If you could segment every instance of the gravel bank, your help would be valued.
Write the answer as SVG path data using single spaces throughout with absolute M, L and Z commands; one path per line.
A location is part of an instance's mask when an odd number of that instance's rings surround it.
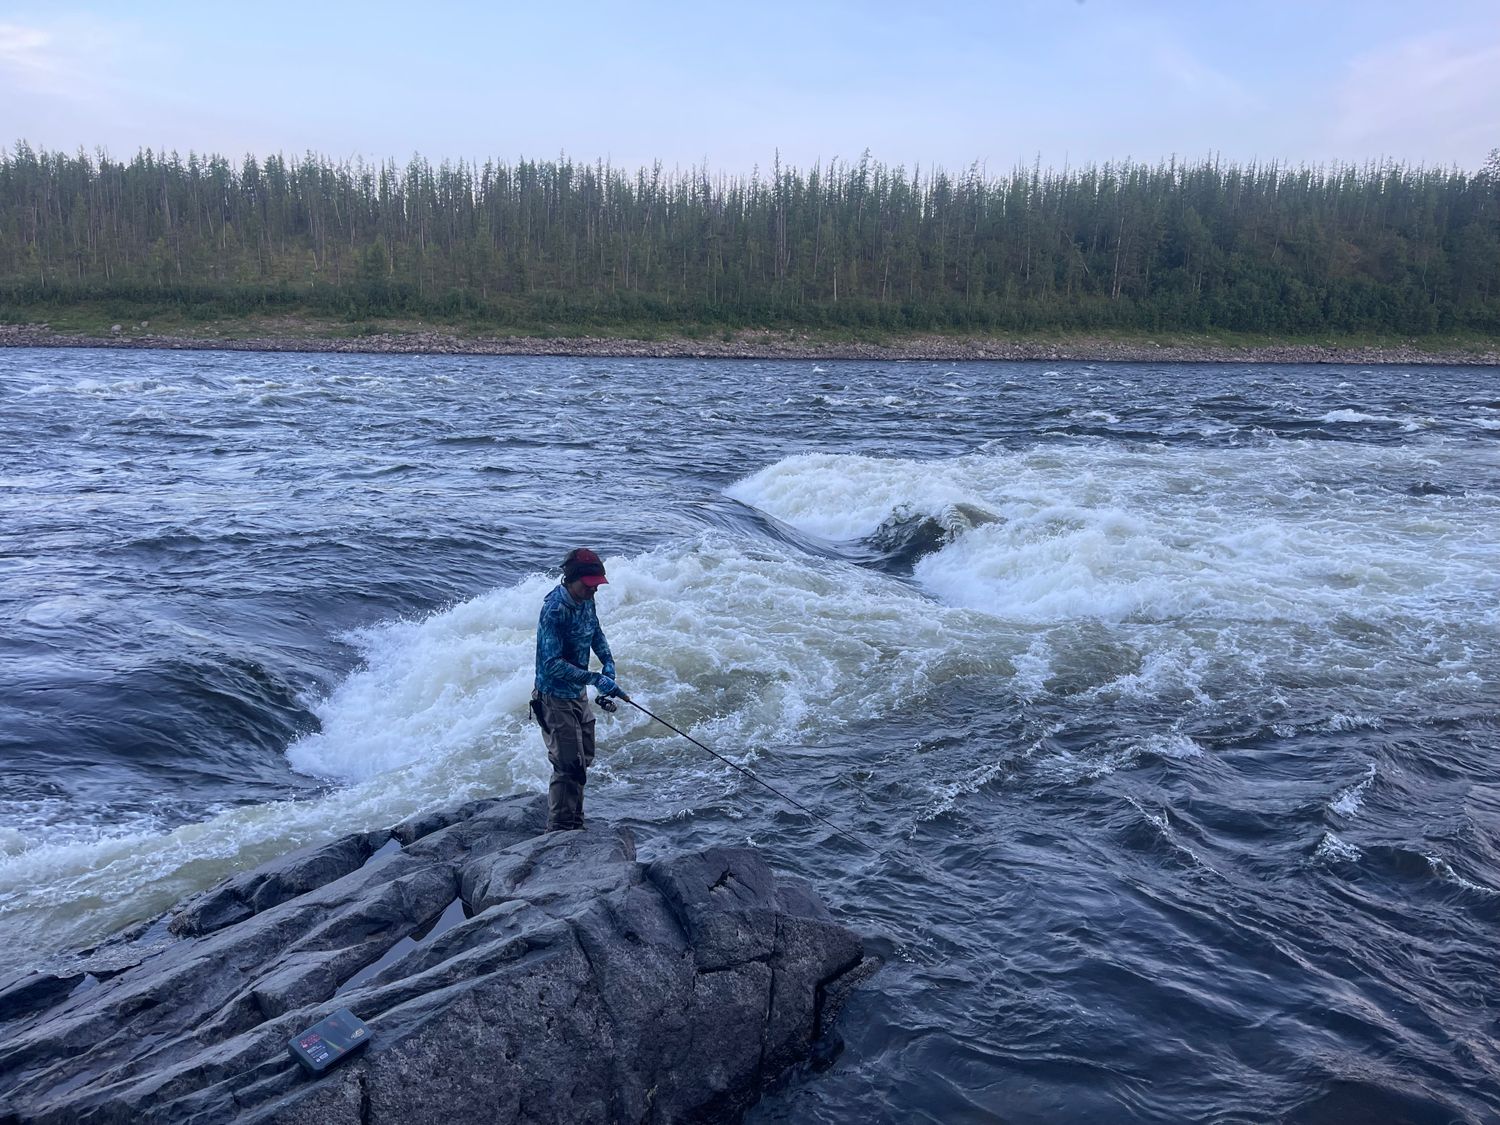
M 598 337 L 462 337 L 435 331 L 342 337 L 272 336 L 244 338 L 176 337 L 132 329 L 102 337 L 55 332 L 45 326 L 0 325 L 0 347 L 103 347 L 281 352 L 567 356 L 572 357 L 921 360 L 1024 360 L 1371 364 L 1500 365 L 1500 345 L 1482 352 L 1461 351 L 1435 352 L 1409 345 L 1368 347 L 1304 344 L 1233 347 L 1075 337 L 1065 341 L 1017 341 L 1000 338 L 925 335 L 900 338 L 884 343 L 820 342 L 795 333 L 743 330 L 728 340 L 675 337 L 651 340 Z

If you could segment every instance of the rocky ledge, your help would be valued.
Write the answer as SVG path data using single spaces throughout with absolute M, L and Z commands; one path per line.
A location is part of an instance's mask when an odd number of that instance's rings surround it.
M 207 890 L 162 920 L 88 951 L 75 972 L 31 974 L 0 982 L 0 1122 L 253 1122 L 262 1123 L 669 1122 L 733 1120 L 788 1069 L 834 1050 L 833 1022 L 848 990 L 873 969 L 857 935 L 834 921 L 805 882 L 776 876 L 754 849 L 718 848 L 642 863 L 628 829 L 604 828 L 541 835 L 542 798 L 495 799 L 413 818 L 386 832 L 358 834 L 296 852 Z M 289 1038 L 340 1008 L 348 1008 L 372 1029 L 368 1048 L 318 1077 L 305 1075 L 288 1052 Z

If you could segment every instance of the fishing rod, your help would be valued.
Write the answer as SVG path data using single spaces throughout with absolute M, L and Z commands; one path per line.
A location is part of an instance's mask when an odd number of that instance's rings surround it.
M 818 820 L 846 838 L 877 854 L 881 854 L 882 850 L 843 829 L 800 802 L 763 780 L 752 771 L 730 760 L 647 709 L 622 693 L 613 697 L 601 696 L 595 701 L 607 711 L 613 711 L 614 699 L 620 699 L 634 707 L 649 718 L 661 724 L 725 764 L 746 775 L 785 801 Z
M 780 798 L 816 819 L 840 835 L 879 855 L 890 858 L 900 855 L 906 859 L 910 867 L 920 869 L 930 876 L 933 886 L 942 886 L 941 873 L 935 871 L 932 865 L 904 846 L 898 844 L 894 850 L 880 848 L 845 830 L 780 790 L 766 782 L 749 769 L 735 763 L 642 706 L 626 695 L 619 693 L 612 697 L 601 695 L 596 697 L 596 703 L 607 712 L 616 712 L 616 700 L 623 700 L 652 720 L 661 724 L 725 764 L 745 774 Z M 971 909 L 970 914 L 978 915 Z

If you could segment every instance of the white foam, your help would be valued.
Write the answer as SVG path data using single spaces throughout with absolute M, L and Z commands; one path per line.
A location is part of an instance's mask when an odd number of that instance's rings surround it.
M 1344 817 L 1352 817 L 1357 814 L 1361 806 L 1364 794 L 1377 775 L 1376 766 L 1372 763 L 1368 768 L 1366 775 L 1358 782 L 1342 790 L 1328 806 L 1330 810 Z
M 977 792 L 1003 773 L 1010 765 L 1009 759 L 1003 755 L 994 755 L 952 781 L 935 780 L 930 786 L 931 799 L 914 814 L 914 823 L 922 823 L 936 819 L 952 811 L 963 797 Z
M 799 736 L 843 722 L 825 703 L 878 682 L 881 690 L 861 705 L 864 713 L 926 691 L 933 675 L 960 674 L 959 669 L 1005 666 L 999 638 L 983 639 L 962 612 L 944 610 L 859 568 L 816 565 L 780 552 L 749 553 L 727 540 L 713 540 L 713 546 L 670 549 L 634 558 L 608 559 L 611 582 L 599 599 L 600 614 L 618 661 L 623 686 L 661 703 L 679 722 L 702 723 L 742 744 Z M 516 586 L 497 590 L 421 621 L 397 623 L 357 635 L 367 663 L 317 708 L 322 730 L 290 746 L 287 758 L 299 771 L 343 782 L 359 782 L 393 770 L 480 758 L 510 779 L 540 784 L 543 766 L 525 717 L 533 676 L 536 617 L 541 601 L 556 580 L 536 576 Z M 952 641 L 969 634 L 969 651 L 953 651 Z
M 1381 729 L 1384 725 L 1384 720 L 1378 716 L 1370 715 L 1337 713 L 1320 723 L 1317 729 L 1335 732 L 1341 732 L 1364 729 Z
M 1204 701 L 1200 686 L 1211 665 L 1215 653 L 1210 647 L 1196 646 L 1162 637 L 1135 655 L 1135 663 L 1128 669 L 1101 681 L 1083 694 L 1087 699 L 1102 702 L 1116 702 L 1124 700 L 1151 700 L 1187 694 L 1200 702 Z
M 948 478 L 930 463 L 881 459 L 855 455 L 815 453 L 789 457 L 729 487 L 726 494 L 808 532 L 830 539 L 845 540 L 869 536 L 902 505 L 931 512 L 964 499 L 967 492 L 958 477 Z
M 321 730 L 290 745 L 286 758 L 300 772 L 342 782 L 357 782 L 428 759 L 484 753 L 492 768 L 502 766 L 510 778 L 536 776 L 522 764 L 522 722 L 531 689 L 537 607 L 552 583 L 538 577 L 511 590 L 493 592 L 422 621 L 402 622 L 366 630 L 352 638 L 364 652 L 366 668 L 345 680 L 317 709 Z
M 1127 795 L 1127 799 L 1136 809 L 1138 813 L 1164 837 L 1170 837 L 1172 833 L 1171 825 L 1165 813 L 1153 813 L 1149 811 L 1136 798 Z
M 533 672 L 535 615 L 554 579 L 534 577 L 419 621 L 400 622 L 358 634 L 366 662 L 317 707 L 323 730 L 290 746 L 287 757 L 300 770 L 344 785 L 319 799 L 239 807 L 165 833 L 139 828 L 103 840 L 41 834 L 0 838 L 0 936 L 11 949 L 77 948 L 236 871 L 308 842 L 392 824 L 419 809 L 496 793 L 544 790 L 548 769 L 538 733 L 525 720 Z M 710 537 L 642 556 L 607 560 L 612 582 L 601 597 L 601 615 L 617 655 L 622 684 L 654 711 L 728 755 L 747 760 L 763 742 L 813 741 L 847 721 L 838 701 L 857 699 L 861 719 L 875 718 L 946 681 L 1008 669 L 1008 653 L 1024 641 L 859 568 L 816 562 L 777 549 L 749 550 L 735 540 Z M 662 777 L 664 801 L 701 799 L 700 778 L 722 772 L 708 756 L 683 755 L 679 739 L 630 711 L 603 720 L 596 785 L 606 786 L 619 774 Z
M 86 377 L 69 385 L 59 384 L 37 384 L 22 390 L 22 394 L 41 395 L 72 394 L 100 398 L 128 398 L 178 393 L 190 388 L 154 379 L 135 379 L 103 381 Z
M 1362 423 L 1366 422 L 1393 423 L 1399 420 L 1390 417 L 1371 414 L 1348 408 L 1326 412 L 1318 420 L 1325 423 Z
M 1440 447 L 1420 449 L 1305 442 L 1253 449 L 1142 448 L 1100 443 L 1061 451 L 1045 446 L 1021 452 L 993 448 L 963 457 L 928 461 L 825 454 L 791 456 L 730 487 L 728 494 L 804 531 L 834 540 L 863 539 L 898 511 L 938 515 L 963 503 L 998 515 L 917 564 L 915 578 L 944 602 L 1034 623 L 1091 617 L 1108 621 L 1324 623 L 1336 618 L 1376 622 L 1403 614 L 1433 620 L 1500 588 L 1500 534 L 1468 510 L 1437 511 L 1390 503 L 1383 495 L 1360 503 L 1360 481 L 1427 474 L 1459 455 Z M 1308 486 L 1321 480 L 1339 481 L 1338 490 Z
M 1127 800 L 1137 811 L 1156 831 L 1161 840 L 1186 857 L 1195 865 L 1216 874 L 1220 874 L 1209 864 L 1190 846 L 1184 842 L 1173 828 L 1166 812 L 1152 813 L 1135 797 L 1127 795 Z
M 1060 683 L 1095 699 L 1116 698 L 1206 707 L 1260 704 L 1228 701 L 1246 692 L 1272 693 L 1280 683 L 1341 685 L 1354 679 L 1384 697 L 1473 675 L 1494 647 L 1475 631 L 1500 602 L 1500 525 L 1492 505 L 1431 506 L 1391 497 L 1377 482 L 1500 469 L 1500 453 L 1433 443 L 1399 447 L 1306 441 L 1247 448 L 1140 447 L 1103 442 L 1015 451 L 995 444 L 967 456 L 929 461 L 822 454 L 791 455 L 731 487 L 730 494 L 805 532 L 836 540 L 864 539 L 895 515 L 938 518 L 963 506 L 991 512 L 995 521 L 954 528 L 956 539 L 917 562 L 912 578 L 943 604 L 992 616 L 998 626 L 1030 634 L 1014 653 L 1011 690 L 1022 699 L 1044 696 Z M 1322 730 L 1377 726 L 1378 715 L 1340 711 Z
M 1033 700 L 1045 695 L 1048 680 L 1053 673 L 1054 655 L 1047 636 L 1040 634 L 1033 638 L 1027 650 L 1012 658 L 1013 668 L 1012 689 L 1019 699 Z
M 1441 857 L 1428 855 L 1426 858 L 1435 876 L 1445 881 L 1453 883 L 1469 891 L 1476 892 L 1487 897 L 1493 897 L 1500 896 L 1500 891 L 1474 882 L 1465 878 L 1457 873 L 1450 863 Z
M 1357 847 L 1346 842 L 1332 832 L 1325 832 L 1314 851 L 1313 860 L 1330 863 L 1357 862 L 1362 859 L 1363 852 Z
M 1159 756 L 1177 760 L 1188 760 L 1203 757 L 1205 752 L 1202 746 L 1188 736 L 1179 733 L 1151 735 L 1142 742 L 1142 750 Z

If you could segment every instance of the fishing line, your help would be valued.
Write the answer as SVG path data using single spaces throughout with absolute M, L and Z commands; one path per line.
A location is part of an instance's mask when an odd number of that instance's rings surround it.
M 612 697 L 600 696 L 595 700 L 604 710 L 612 712 L 617 699 L 628 703 L 650 719 L 661 724 L 725 764 L 744 774 L 783 800 L 811 816 L 845 838 L 888 860 L 900 857 L 909 870 L 919 870 L 927 875 L 933 887 L 942 886 L 943 875 L 933 865 L 904 845 L 882 848 L 876 846 L 840 827 L 761 778 L 752 771 L 732 761 L 623 694 Z M 918 924 L 917 940 L 906 948 L 913 949 L 925 946 L 935 950 L 939 939 Z M 979 917 L 978 909 L 959 902 L 960 909 L 966 909 L 972 917 Z
M 634 707 L 648 717 L 666 727 L 720 761 L 746 775 L 785 801 L 816 819 L 846 838 L 877 854 L 882 854 L 884 850 L 873 845 L 843 829 L 792 797 L 763 780 L 752 771 L 732 761 L 645 708 L 627 696 L 622 695 L 617 697 Z

